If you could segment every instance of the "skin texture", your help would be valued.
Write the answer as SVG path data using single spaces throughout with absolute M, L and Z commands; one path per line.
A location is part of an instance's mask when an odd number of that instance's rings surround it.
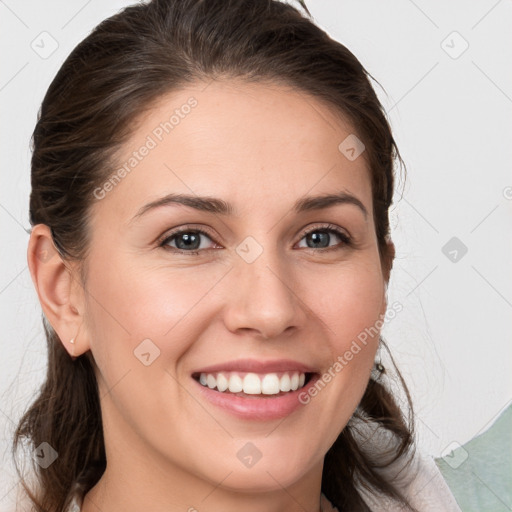
M 228 80 L 193 85 L 163 97 L 139 119 L 134 134 L 117 156 L 119 167 L 144 144 L 155 128 L 193 95 L 198 104 L 102 199 L 94 201 L 90 225 L 91 245 L 86 262 L 87 278 L 84 289 L 80 284 L 76 266 L 64 263 L 54 251 L 51 259 L 35 257 L 42 251 L 53 251 L 48 227 L 39 224 L 33 228 L 28 251 L 29 267 L 45 314 L 72 357 L 91 350 L 97 366 L 108 466 L 101 480 L 86 496 L 82 511 L 200 511 L 318 511 L 323 457 L 351 417 L 365 390 L 379 340 L 374 336 L 315 398 L 282 420 L 246 421 L 218 408 L 200 396 L 190 374 L 201 367 L 242 358 L 263 360 L 294 359 L 326 372 L 365 328 L 371 327 L 386 311 L 386 271 L 381 267 L 374 225 L 370 175 L 363 155 L 351 162 L 337 147 L 354 130 L 321 101 L 278 84 Z M 164 206 L 131 220 L 142 206 L 171 192 L 220 198 L 232 204 L 236 214 L 226 215 L 198 211 L 183 205 Z M 301 197 L 344 191 L 357 197 L 369 212 L 367 218 L 356 205 L 342 204 L 295 214 L 291 206 Z M 188 224 L 208 230 L 212 237 L 202 235 L 200 254 L 178 254 L 175 240 L 160 248 L 156 238 Z M 328 222 L 353 238 L 348 246 L 331 233 L 328 249 L 308 247 L 304 230 L 323 227 Z M 148 367 L 133 355 L 138 345 L 149 337 L 161 353 Z M 245 468 L 236 454 L 249 441 L 263 454 L 255 466 Z M 263 252 L 250 264 L 235 249 L 250 235 Z

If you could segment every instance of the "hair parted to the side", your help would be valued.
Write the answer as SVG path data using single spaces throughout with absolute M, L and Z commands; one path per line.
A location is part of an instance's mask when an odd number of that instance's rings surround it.
M 384 275 L 388 275 L 393 262 L 385 240 L 389 233 L 388 211 L 393 199 L 395 163 L 402 162 L 383 109 L 370 83 L 371 77 L 354 55 L 314 24 L 302 0 L 304 14 L 290 4 L 274 0 L 157 0 L 128 7 L 101 23 L 70 54 L 52 82 L 44 98 L 32 138 L 30 225 L 43 224 L 50 226 L 55 246 L 64 260 L 81 264 L 80 283 L 86 288 L 85 264 L 90 236 L 88 214 L 94 199 L 93 190 L 104 182 L 116 166 L 115 153 L 136 128 L 138 117 L 163 95 L 193 83 L 235 78 L 255 82 L 281 83 L 317 98 L 348 119 L 364 145 L 372 182 L 373 214 Z M 43 322 L 48 348 L 47 375 L 38 395 L 23 416 L 15 432 L 13 454 L 21 483 L 38 512 L 63 512 L 75 487 L 87 492 L 99 480 L 106 466 L 100 402 L 91 351 L 73 360 L 43 315 Z M 406 399 L 407 414 L 399 407 L 390 389 L 372 375 L 356 412 L 325 456 L 321 490 L 339 510 L 370 510 L 359 493 L 356 483 L 411 507 L 396 485 L 378 470 L 396 461 L 414 448 L 413 406 L 405 383 L 395 366 Z M 354 432 L 355 420 L 374 423 L 394 436 L 398 442 L 382 463 L 373 458 L 360 447 Z M 58 458 L 45 470 L 34 464 L 35 488 L 31 488 L 19 468 L 17 457 L 24 440 L 33 449 L 47 441 L 58 453 Z

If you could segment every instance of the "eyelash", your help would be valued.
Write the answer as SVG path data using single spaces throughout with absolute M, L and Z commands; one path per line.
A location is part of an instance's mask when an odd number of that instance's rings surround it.
M 184 250 L 173 247 L 169 247 L 167 244 L 178 235 L 185 233 L 197 233 L 202 234 L 214 241 L 212 235 L 204 229 L 193 227 L 188 227 L 186 226 L 173 232 L 165 234 L 164 237 L 159 239 L 158 246 L 175 253 L 191 255 L 199 255 L 200 252 L 209 249 L 191 250 Z M 336 235 L 341 239 L 342 243 L 331 247 L 316 249 L 317 251 L 326 252 L 334 250 L 339 250 L 346 246 L 352 246 L 352 240 L 349 236 L 334 225 L 330 224 L 327 224 L 322 226 L 317 226 L 309 230 L 302 233 L 301 240 L 309 234 L 318 231 L 337 234 Z M 304 248 L 306 249 L 315 250 L 314 248 Z

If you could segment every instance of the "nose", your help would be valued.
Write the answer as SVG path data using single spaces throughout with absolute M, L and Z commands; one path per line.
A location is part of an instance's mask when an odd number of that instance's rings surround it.
M 224 319 L 226 327 L 233 333 L 248 332 L 254 333 L 265 339 L 275 338 L 285 334 L 289 335 L 302 325 L 305 319 L 304 305 L 294 289 L 296 284 L 290 271 L 274 257 L 268 256 L 268 251 L 264 251 L 262 255 L 252 263 L 237 260 L 236 267 L 231 274 L 229 284 L 230 288 L 226 305 Z

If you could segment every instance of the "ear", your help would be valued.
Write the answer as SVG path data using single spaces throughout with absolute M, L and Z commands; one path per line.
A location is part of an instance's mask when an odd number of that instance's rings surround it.
M 83 323 L 84 301 L 84 293 L 77 273 L 62 258 L 55 247 L 50 229 L 47 225 L 37 224 L 32 230 L 28 246 L 27 257 L 29 270 L 44 314 L 62 342 L 71 357 L 75 358 L 87 351 L 90 347 L 85 329 L 79 330 Z M 74 343 L 69 342 L 74 338 Z

